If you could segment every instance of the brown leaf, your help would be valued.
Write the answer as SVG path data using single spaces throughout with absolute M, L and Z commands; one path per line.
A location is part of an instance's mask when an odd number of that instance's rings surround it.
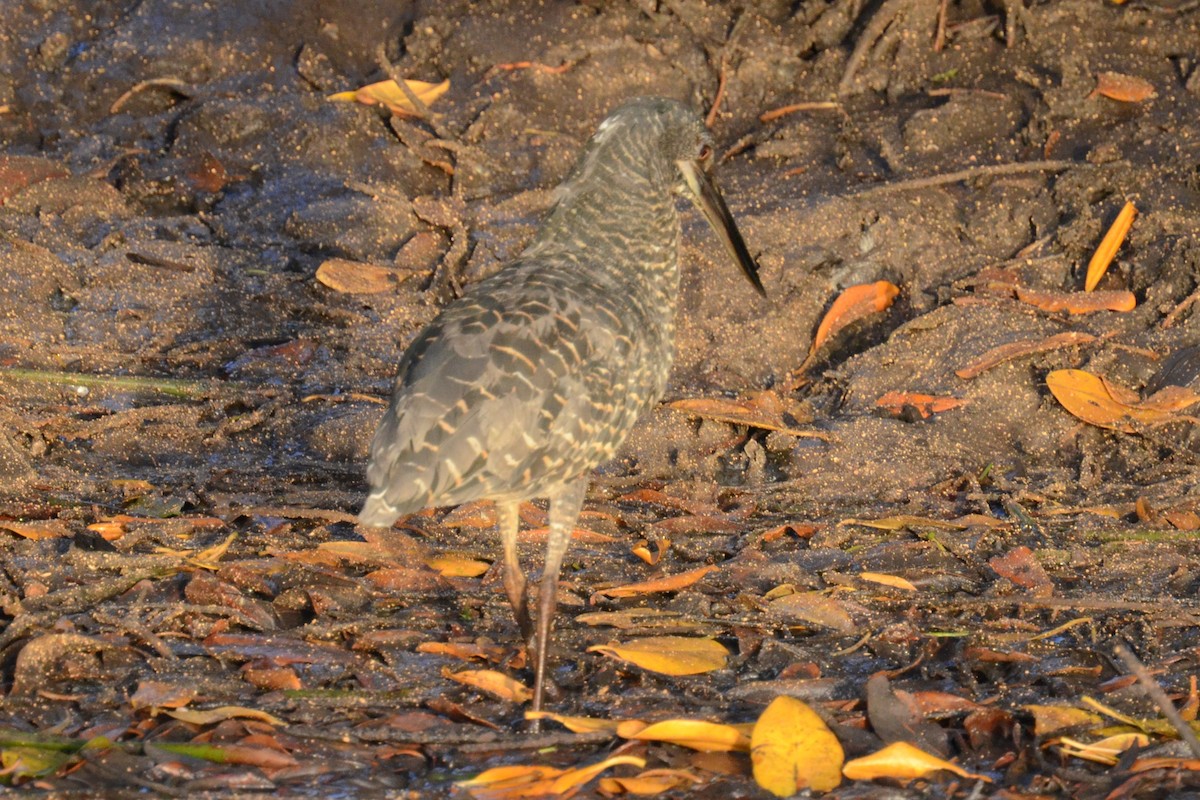
M 900 289 L 888 281 L 878 281 L 873 283 L 856 285 L 847 288 L 837 297 L 819 324 L 808 354 L 804 361 L 792 374 L 797 376 L 801 375 L 811 363 L 820 347 L 844 328 L 866 317 L 890 308 Z
M 188 705 L 197 695 L 197 687 L 183 686 L 162 681 L 144 680 L 139 682 L 137 690 L 129 699 L 131 707 L 135 710 L 148 707 L 171 708 L 178 708 Z
M 768 607 L 769 613 L 790 623 L 799 622 L 829 628 L 842 633 L 853 633 L 857 627 L 842 603 L 820 592 L 813 591 L 791 594 L 773 601 Z
M 339 258 L 332 258 L 323 262 L 318 268 L 315 276 L 318 282 L 337 292 L 353 294 L 375 294 L 392 290 L 399 283 L 399 273 L 395 270 L 381 266 Z
M 661 592 L 676 591 L 692 585 L 708 574 L 719 569 L 717 565 L 709 565 L 700 568 L 626 585 L 604 589 L 597 591 L 593 597 L 621 598 Z
M 867 714 L 873 730 L 885 742 L 905 741 L 941 756 L 949 754 L 947 734 L 941 727 L 925 720 L 911 695 L 893 690 L 886 675 L 880 672 L 871 676 L 866 683 Z
M 905 408 L 913 408 L 922 419 L 926 419 L 934 414 L 962 406 L 970 401 L 947 396 L 938 396 L 909 392 L 889 391 L 876 400 L 876 406 L 890 411 L 898 415 L 904 412 Z
M 379 104 L 385 106 L 395 114 L 403 116 L 413 116 L 418 112 L 413 103 L 394 80 L 389 79 L 364 86 L 356 90 L 332 94 L 327 99 L 338 102 L 358 102 L 369 105 Z M 407 87 L 427 106 L 431 104 L 449 89 L 450 83 L 448 79 L 438 84 L 415 80 L 406 80 Z
M 1129 390 L 1082 370 L 1058 370 L 1047 374 L 1046 383 L 1052 394 L 1067 411 L 1084 421 L 1096 426 L 1133 434 L 1140 425 L 1162 424 L 1176 418 L 1178 412 L 1200 402 L 1200 396 L 1182 387 L 1166 387 L 1161 391 L 1172 390 L 1165 397 L 1137 403 L 1136 396 Z
M 1023 588 L 1028 589 L 1033 597 L 1048 597 L 1054 594 L 1054 584 L 1036 559 L 1032 550 L 1024 546 L 1019 546 L 1000 556 L 993 557 L 988 563 L 997 573 Z
M 969 365 L 954 372 L 961 379 L 972 379 L 985 371 L 1006 362 L 1023 356 L 1047 352 L 1096 341 L 1096 337 L 1082 332 L 1064 332 L 1039 340 L 1030 339 L 1013 342 L 990 349 Z
M 1117 101 L 1136 103 L 1155 97 L 1156 92 L 1152 83 L 1141 78 L 1120 73 L 1106 71 L 1096 74 L 1097 84 L 1090 96 L 1100 95 Z
M 1132 311 L 1136 306 L 1136 299 L 1130 291 L 1059 292 L 1038 290 L 1019 287 L 1015 291 L 1020 301 L 1048 312 L 1065 311 L 1070 314 L 1085 314 L 1104 310 L 1122 312 Z
M 37 156 L 0 155 L 0 207 L 4 204 L 8 199 L 28 186 L 49 179 L 67 177 L 70 173 L 63 165 Z
M 1089 292 L 1093 291 L 1103 277 L 1129 231 L 1136 214 L 1136 209 L 1132 202 L 1127 201 L 1103 238 L 1101 243 L 1091 258 L 1086 272 L 1085 291 Z
M 801 403 L 783 400 L 776 392 L 762 391 L 738 399 L 716 398 L 688 398 L 666 403 L 667 407 L 700 417 L 767 430 L 779 431 L 790 435 L 825 438 L 823 433 L 797 427 L 812 420 L 811 411 Z

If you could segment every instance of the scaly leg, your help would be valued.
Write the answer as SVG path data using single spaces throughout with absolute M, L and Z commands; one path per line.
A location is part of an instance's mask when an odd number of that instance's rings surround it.
M 550 498 L 549 519 L 549 530 L 544 567 L 539 588 L 533 711 L 540 711 L 542 707 L 549 640 L 556 608 L 558 579 L 561 566 L 581 509 L 587 486 L 587 479 L 581 479 L 561 490 L 561 494 Z
M 497 502 L 496 507 L 499 532 L 503 543 L 504 557 L 504 586 L 523 639 L 526 644 L 531 642 L 534 631 L 528 608 L 526 589 L 526 579 L 520 565 L 517 544 L 519 525 L 519 502 Z

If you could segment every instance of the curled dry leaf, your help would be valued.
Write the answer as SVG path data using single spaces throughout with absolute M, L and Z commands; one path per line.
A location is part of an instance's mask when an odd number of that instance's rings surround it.
M 955 371 L 956 375 L 963 379 L 972 379 L 984 372 L 1003 363 L 1023 356 L 1046 352 L 1096 341 L 1096 337 L 1082 332 L 1065 332 L 1038 340 L 1024 340 L 1013 342 L 990 349 L 969 365 Z
M 355 90 L 330 95 L 327 99 L 337 102 L 358 102 L 369 105 L 381 104 L 396 114 L 406 116 L 416 115 L 418 110 L 396 82 L 390 79 L 368 85 Z M 407 87 L 428 107 L 449 89 L 450 83 L 448 79 L 436 84 L 415 80 L 406 80 Z
M 1089 262 L 1085 282 L 1085 291 L 1092 292 L 1104 275 L 1129 231 L 1137 212 L 1133 203 L 1127 201 L 1105 235 Z
M 832 337 L 849 325 L 866 317 L 890 308 L 900 289 L 888 281 L 878 281 L 873 283 L 856 285 L 847 288 L 837 297 L 819 324 L 808 354 L 804 361 L 793 373 L 798 378 L 810 365 L 819 349 Z
M 903 781 L 922 778 L 941 770 L 949 771 L 964 778 L 990 783 L 991 779 L 987 776 L 969 772 L 953 763 L 929 754 L 905 742 L 896 742 L 870 755 L 847 762 L 843 768 L 843 775 L 852 780 L 872 780 L 880 778 L 889 778 Z
M 1125 388 L 1082 370 L 1058 370 L 1048 374 L 1046 380 L 1048 388 L 1064 408 L 1077 418 L 1096 426 L 1133 434 L 1139 426 L 1161 424 L 1180 418 L 1179 413 L 1200 401 L 1200 396 L 1185 387 L 1168 386 L 1147 400 L 1138 402 L 1135 394 Z
M 601 590 L 596 592 L 594 596 L 613 598 L 628 597 L 660 592 L 677 591 L 692 585 L 696 583 L 711 572 L 717 571 L 719 567 L 715 565 L 709 565 L 700 568 L 626 585 Z
M 934 414 L 949 410 L 966 405 L 969 401 L 947 396 L 937 396 L 910 392 L 890 391 L 876 399 L 876 406 L 887 410 L 895 414 L 900 414 L 907 408 L 915 409 L 916 413 L 923 419 L 927 419 Z
M 499 800 L 543 796 L 568 796 L 602 772 L 614 766 L 629 765 L 641 768 L 645 766 L 645 759 L 633 756 L 614 756 L 599 763 L 574 769 L 566 769 L 537 765 L 513 765 L 490 769 L 470 780 L 458 782 L 457 786 L 466 789 L 478 800 Z
M 1065 311 L 1069 314 L 1075 315 L 1107 310 L 1121 312 L 1133 311 L 1136 306 L 1136 299 L 1132 292 L 1122 290 L 1116 291 L 1064 292 L 1046 291 L 1017 287 L 1016 292 L 1017 298 L 1022 302 L 1048 312 Z
M 599 782 L 598 787 L 602 794 L 611 795 L 631 794 L 645 796 L 657 795 L 676 789 L 681 789 L 703 783 L 703 779 L 685 770 L 663 768 L 645 771 L 633 777 L 605 777 Z
M 624 644 L 598 645 L 588 648 L 588 652 L 596 652 L 629 662 L 644 669 L 668 675 L 679 676 L 700 674 L 723 668 L 729 655 L 728 650 L 718 642 L 709 638 L 697 638 L 670 636 L 661 636 L 634 640 Z
M 398 274 L 395 270 L 377 265 L 338 258 L 332 258 L 323 262 L 318 268 L 315 275 L 318 282 L 337 292 L 353 294 L 372 294 L 385 292 L 393 288 L 398 280 Z
M 782 695 L 771 702 L 756 722 L 751 737 L 751 756 L 754 778 L 761 787 L 779 797 L 790 797 L 806 788 L 821 792 L 831 791 L 840 784 L 844 752 L 838 740 L 819 715 L 802 701 Z
M 1137 103 L 1154 97 L 1156 92 L 1152 83 L 1141 78 L 1120 73 L 1106 71 L 1096 75 L 1097 84 L 1090 96 L 1100 95 L 1121 102 Z
M 1150 737 L 1143 733 L 1124 733 L 1111 736 L 1089 744 L 1065 737 L 1058 740 L 1060 751 L 1065 755 L 1111 766 L 1117 764 L 1122 753 L 1132 747 L 1147 747 L 1150 742 Z
M 735 726 L 701 720 L 673 719 L 651 724 L 640 728 L 621 726 L 617 732 L 625 738 L 643 741 L 656 741 L 672 743 L 701 752 L 749 751 L 751 746 L 750 739 L 744 731 Z
M 502 700 L 518 703 L 523 703 L 532 699 L 532 691 L 518 681 L 494 670 L 467 670 L 455 673 L 448 668 L 443 668 L 442 676 L 492 695 Z

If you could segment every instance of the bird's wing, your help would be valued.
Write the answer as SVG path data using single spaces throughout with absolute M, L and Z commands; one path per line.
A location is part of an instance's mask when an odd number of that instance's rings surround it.
M 434 323 L 416 339 L 405 354 L 392 403 L 374 440 L 368 473 L 373 501 L 400 515 L 426 506 L 456 504 L 474 499 L 536 496 L 538 490 L 588 471 L 607 458 L 612 449 L 595 445 L 593 432 L 605 427 L 613 378 L 624 356 L 621 350 L 628 339 L 609 333 L 594 318 L 596 310 L 559 286 L 543 286 L 534 281 L 513 292 L 477 293 L 450 305 Z

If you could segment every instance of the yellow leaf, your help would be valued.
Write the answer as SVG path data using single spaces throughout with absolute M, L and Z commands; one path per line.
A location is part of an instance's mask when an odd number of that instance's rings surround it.
M 1093 425 L 1127 433 L 1137 432 L 1135 423 L 1146 424 L 1164 423 L 1176 417 L 1176 412 L 1200 401 L 1200 395 L 1173 397 L 1170 403 L 1157 404 L 1149 401 L 1140 401 L 1128 390 L 1109 383 L 1097 376 L 1082 370 L 1067 369 L 1053 371 L 1046 376 L 1047 387 L 1063 407 L 1074 416 Z
M 700 720 L 674 719 L 654 723 L 634 733 L 620 731 L 625 738 L 647 741 L 661 741 L 675 744 L 702 752 L 750 751 L 751 742 L 745 733 L 734 726 Z
M 1099 715 L 1073 706 L 1045 705 L 1030 704 L 1021 707 L 1034 716 L 1034 733 L 1036 737 L 1041 738 L 1048 736 L 1058 731 L 1072 728 L 1093 727 L 1102 723 L 1103 719 Z
M 764 789 L 780 797 L 789 797 L 804 789 L 827 792 L 841 784 L 841 770 L 844 754 L 840 743 L 821 718 L 801 700 L 781 695 L 771 702 L 756 722 L 751 738 L 751 758 L 755 780 Z
M 1110 736 L 1093 743 L 1085 743 L 1065 737 L 1061 738 L 1058 743 L 1062 751 L 1066 755 L 1103 764 L 1114 765 L 1118 763 L 1121 753 L 1134 746 L 1145 747 L 1150 743 L 1150 737 L 1143 733 L 1125 733 Z
M 447 668 L 443 668 L 442 675 L 447 678 L 495 696 L 503 700 L 519 703 L 526 702 L 532 698 L 532 691 L 519 682 L 502 673 L 492 670 L 467 670 L 455 673 Z
M 922 778 L 934 772 L 946 770 L 968 779 L 979 780 L 990 783 L 991 779 L 983 775 L 970 773 L 957 765 L 927 753 L 905 742 L 896 742 L 870 755 L 846 763 L 842 771 L 845 777 L 852 780 L 873 780 L 879 778 L 891 778 L 903 781 Z
M 596 652 L 629 662 L 648 670 L 664 674 L 678 676 L 699 674 L 723 668 L 729 654 L 726 648 L 713 639 L 664 636 L 639 639 L 624 644 L 610 645 L 598 645 L 588 648 L 588 652 Z
M 559 715 L 552 712 L 540 711 L 525 711 L 525 719 L 530 720 L 548 719 L 557 722 L 573 732 L 578 733 L 609 732 L 615 733 L 619 725 L 628 721 L 597 718 Z
M 417 109 L 395 81 L 389 79 L 368 85 L 355 90 L 330 95 L 327 99 L 339 102 L 360 102 L 368 105 L 381 104 L 388 108 L 394 113 L 402 115 L 413 115 L 417 113 Z M 448 79 L 436 84 L 415 80 L 405 80 L 406 84 L 421 101 L 427 106 L 431 104 L 449 89 L 450 83 Z
M 863 572 L 859 574 L 859 579 L 909 591 L 917 591 L 917 587 L 908 580 L 898 576 L 888 574 L 869 572 Z
M 598 785 L 600 792 L 607 795 L 629 794 L 645 796 L 649 796 L 702 783 L 702 779 L 684 770 L 668 769 L 646 770 L 635 777 L 611 777 L 602 779 Z
M 472 779 L 459 782 L 455 785 L 468 790 L 478 800 L 503 800 L 550 795 L 562 796 L 581 786 L 606 769 L 619 765 L 645 766 L 644 759 L 632 756 L 615 756 L 596 764 L 576 769 L 565 769 L 536 765 L 513 765 L 489 769 Z
M 611 767 L 621 765 L 631 765 L 640 768 L 645 767 L 645 759 L 634 756 L 613 756 L 599 763 L 585 767 L 567 770 L 553 782 L 551 789 L 553 794 L 561 796 L 568 794 L 572 790 L 585 784 L 601 772 Z
M 1103 238 L 1101 243 L 1090 260 L 1086 275 L 1085 290 L 1091 292 L 1099 283 L 1112 261 L 1121 244 L 1124 240 L 1131 226 L 1137 210 L 1132 203 L 1127 201 Z
M 442 554 L 426 559 L 426 565 L 445 577 L 478 577 L 487 571 L 490 567 L 489 563 L 454 554 Z
M 205 725 L 236 718 L 241 719 L 253 719 L 277 726 L 282 726 L 286 725 L 285 721 L 266 712 L 255 709 L 237 706 L 224 706 L 216 708 L 203 710 L 177 709 L 163 711 L 166 715 L 187 723 L 199 725 Z

